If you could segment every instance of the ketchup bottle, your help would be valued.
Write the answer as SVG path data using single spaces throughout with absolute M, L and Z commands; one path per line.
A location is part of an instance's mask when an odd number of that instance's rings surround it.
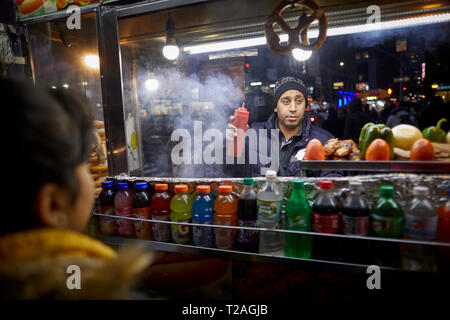
M 235 157 L 240 157 L 242 153 L 242 149 L 243 145 L 249 117 L 249 113 L 245 107 L 245 102 L 243 102 L 242 106 L 234 111 L 234 119 L 232 124 L 237 128 L 237 135 L 234 139 L 234 143 L 230 141 L 227 147 L 227 155 Z

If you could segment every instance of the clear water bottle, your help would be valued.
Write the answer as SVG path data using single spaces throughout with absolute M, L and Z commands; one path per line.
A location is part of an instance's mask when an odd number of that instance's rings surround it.
M 257 196 L 257 226 L 261 228 L 276 229 L 281 229 L 281 205 L 283 198 L 283 193 L 281 188 L 277 183 L 276 172 L 269 169 L 266 173 L 266 181 L 259 190 Z M 279 232 L 262 231 L 260 234 L 259 248 L 259 252 L 263 254 L 279 255 L 284 256 L 284 234 Z
M 429 189 L 426 187 L 418 186 L 413 189 L 414 198 L 405 212 L 404 229 L 404 239 L 427 240 L 431 241 L 436 239 L 438 218 L 436 207 L 429 198 Z M 433 272 L 437 270 L 437 256 L 436 247 L 427 245 L 411 244 L 403 243 L 401 248 L 402 256 L 402 264 L 404 269 L 408 270 Z

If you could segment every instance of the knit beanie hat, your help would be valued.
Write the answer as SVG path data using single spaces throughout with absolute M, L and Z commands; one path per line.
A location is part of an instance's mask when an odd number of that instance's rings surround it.
M 302 80 L 289 76 L 288 77 L 284 77 L 278 80 L 275 85 L 273 99 L 273 106 L 275 107 L 277 104 L 279 99 L 283 93 L 289 90 L 298 90 L 304 95 L 306 103 L 306 107 L 308 104 L 308 92 L 306 87 Z

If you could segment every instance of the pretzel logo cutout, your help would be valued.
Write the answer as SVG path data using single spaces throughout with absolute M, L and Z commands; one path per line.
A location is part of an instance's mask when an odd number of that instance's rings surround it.
M 303 50 L 315 51 L 321 47 L 326 40 L 327 26 L 327 20 L 324 12 L 314 0 L 283 0 L 267 18 L 264 26 L 267 45 L 273 52 L 281 54 L 286 54 L 291 52 L 295 48 L 299 48 Z M 313 14 L 310 17 L 305 14 L 299 17 L 298 26 L 292 29 L 281 17 L 281 13 L 293 5 L 300 7 L 305 7 L 313 10 Z M 319 34 L 317 38 L 309 44 L 307 37 L 307 28 L 315 19 L 319 19 Z M 280 44 L 280 38 L 275 32 L 273 27 L 275 23 L 279 25 L 282 30 L 288 35 L 288 43 L 285 47 Z

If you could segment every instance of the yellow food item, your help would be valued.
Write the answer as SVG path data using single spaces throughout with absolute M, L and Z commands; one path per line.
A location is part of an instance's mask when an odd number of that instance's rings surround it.
M 400 124 L 392 129 L 393 137 L 393 147 L 400 148 L 406 150 L 410 150 L 412 146 L 415 142 L 423 137 L 422 132 L 417 128 L 411 125 L 404 124 Z

